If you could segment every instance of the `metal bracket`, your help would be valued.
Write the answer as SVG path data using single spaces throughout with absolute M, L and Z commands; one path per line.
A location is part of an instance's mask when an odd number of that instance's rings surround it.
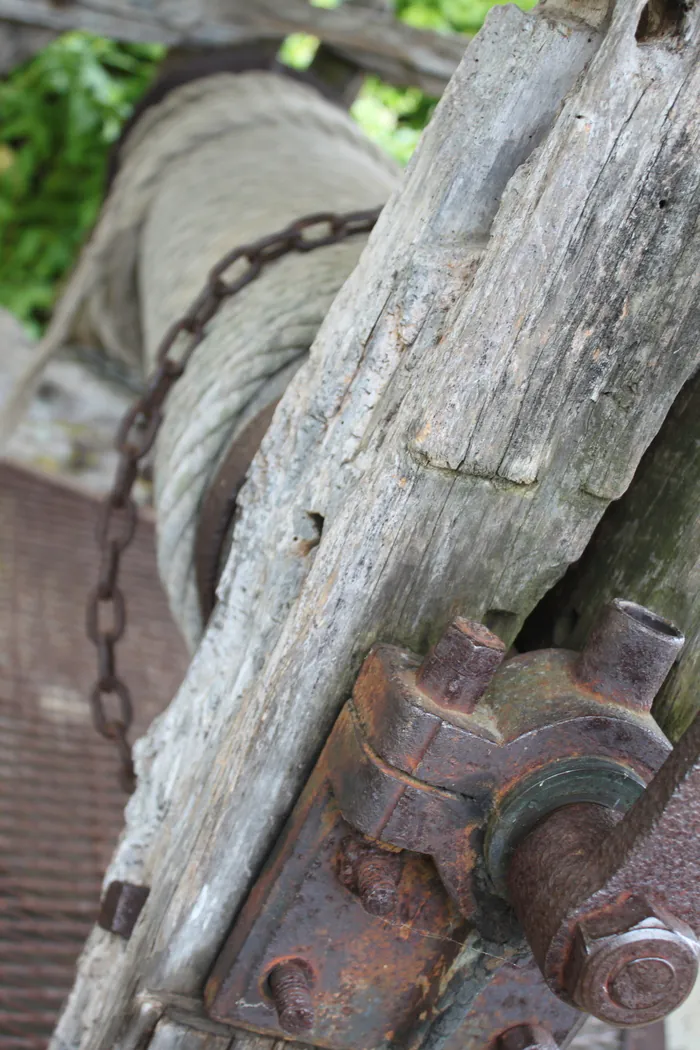
M 522 842 L 543 818 L 567 805 L 588 803 L 620 815 L 638 798 L 671 749 L 649 714 L 652 700 L 684 641 L 676 629 L 629 602 L 607 606 L 582 655 L 552 649 L 504 660 L 504 644 L 479 624 L 458 618 L 425 659 L 385 644 L 372 649 L 292 816 L 242 910 L 206 984 L 205 999 L 211 1018 L 275 1036 L 298 1037 L 333 1050 L 418 1046 L 439 1016 L 447 1036 L 441 1040 L 444 1050 L 494 1050 L 529 1032 L 527 1046 L 555 1046 L 577 1025 L 582 1014 L 549 990 L 530 954 L 507 901 L 509 862 Z M 472 972 L 472 994 L 455 1023 L 452 1007 L 448 1026 L 444 1013 L 453 977 Z

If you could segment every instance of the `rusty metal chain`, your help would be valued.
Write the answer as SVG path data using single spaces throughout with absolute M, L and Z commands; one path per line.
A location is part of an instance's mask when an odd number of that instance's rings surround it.
M 117 672 L 115 648 L 126 631 L 127 613 L 124 595 L 118 584 L 121 561 L 135 534 L 138 509 L 131 493 L 143 461 L 155 442 L 163 417 L 163 406 L 168 393 L 184 372 L 193 353 L 205 336 L 205 329 L 222 304 L 255 280 L 268 264 L 289 253 L 304 253 L 341 242 L 353 235 L 371 231 L 381 208 L 340 214 L 321 212 L 302 217 L 282 230 L 231 250 L 210 270 L 202 291 L 182 317 L 167 330 L 157 350 L 155 368 L 147 381 L 145 389 L 123 419 L 115 440 L 119 462 L 113 486 L 103 505 L 96 534 L 102 557 L 97 584 L 87 599 L 86 634 L 97 650 L 98 674 L 90 695 L 94 726 L 101 735 L 115 743 L 121 759 L 121 785 L 130 794 L 136 785 L 128 733 L 134 716 L 130 689 Z M 106 711 L 105 698 L 111 696 L 116 702 L 116 711 Z M 238 264 L 243 264 L 242 272 L 225 280 L 227 274 Z

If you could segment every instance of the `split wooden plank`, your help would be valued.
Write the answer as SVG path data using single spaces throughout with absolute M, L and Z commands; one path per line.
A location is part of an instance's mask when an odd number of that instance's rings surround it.
M 630 490 L 606 515 L 574 576 L 559 595 L 564 634 L 558 640 L 577 649 L 591 627 L 596 608 L 613 597 L 622 597 L 639 602 L 676 623 L 686 633 L 687 643 L 656 701 L 654 715 L 672 740 L 677 740 L 700 708 L 697 684 L 700 676 L 700 457 L 700 379 L 696 375 L 683 390 L 659 434 L 643 460 Z M 678 202 L 670 197 L 664 208 L 675 208 Z

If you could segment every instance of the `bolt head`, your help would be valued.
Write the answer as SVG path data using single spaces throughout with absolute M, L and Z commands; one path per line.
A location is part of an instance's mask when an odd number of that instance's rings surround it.
M 506 649 L 503 641 L 481 624 L 458 616 L 451 624 L 437 643 L 426 656 L 417 672 L 416 679 L 419 688 L 440 707 L 467 714 L 472 712 L 504 658 Z
M 644 903 L 645 916 L 631 923 L 605 916 L 606 931 L 602 933 L 601 922 L 581 922 L 576 931 L 573 953 L 568 972 L 567 990 L 576 1005 L 605 1022 L 618 1027 L 647 1025 L 662 1019 L 681 1004 L 691 992 L 698 974 L 698 943 L 690 927 Z
M 502 1034 L 499 1038 L 497 1045 L 497 1050 L 558 1050 L 558 1046 L 553 1037 L 547 1030 L 541 1027 L 528 1024 L 524 1024 L 512 1028 Z

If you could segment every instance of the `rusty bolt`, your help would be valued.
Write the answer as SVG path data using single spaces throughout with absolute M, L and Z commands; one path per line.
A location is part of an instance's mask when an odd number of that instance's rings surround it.
M 578 804 L 559 808 L 540 823 L 516 849 L 509 870 L 510 897 L 539 965 L 553 990 L 606 1023 L 621 1027 L 649 1024 L 666 1016 L 686 998 L 693 986 L 698 970 L 698 944 L 690 927 L 638 895 L 627 895 L 619 905 L 609 905 L 594 893 L 600 884 L 595 876 L 590 897 L 587 882 L 586 859 L 595 855 L 596 846 L 613 838 L 619 817 L 602 807 L 589 804 Z
M 97 921 L 98 925 L 109 932 L 115 933 L 127 939 L 131 936 L 136 923 L 150 892 L 150 888 L 120 881 L 114 881 L 109 884 L 101 903 Z
M 512 1028 L 502 1034 L 498 1040 L 496 1050 L 558 1050 L 558 1046 L 553 1037 L 547 1030 L 541 1027 L 528 1024 L 523 1024 Z
M 369 914 L 380 917 L 390 914 L 395 908 L 398 897 L 398 888 L 401 872 L 401 854 L 384 849 L 365 839 L 350 835 L 341 845 L 338 866 L 338 876 L 342 884 L 353 893 L 357 895 L 363 907 Z
M 395 867 L 392 863 L 393 858 L 379 853 L 374 855 L 366 854 L 359 862 L 357 870 L 357 881 L 358 895 L 365 910 L 370 914 L 377 916 L 384 916 L 393 911 L 397 900 L 397 885 Z
M 465 713 L 472 712 L 478 700 L 482 696 L 505 655 L 505 644 L 482 624 L 462 618 L 456 618 L 433 648 L 427 654 L 417 672 L 416 679 L 419 688 L 437 704 Z
M 633 602 L 616 599 L 604 607 L 577 662 L 577 677 L 590 688 L 626 706 L 642 711 L 650 711 L 652 703 L 684 644 L 684 636 L 672 623 L 647 609 Z
M 577 924 L 572 960 L 569 966 L 566 991 L 574 1003 L 582 1009 L 615 1026 L 635 1026 L 660 1020 L 682 1003 L 693 988 L 698 972 L 697 944 L 692 931 L 676 919 L 659 913 L 645 902 L 637 902 L 647 915 L 633 924 L 621 920 L 616 923 L 614 915 L 606 917 L 606 927 L 617 926 L 616 932 L 600 933 L 590 921 Z
M 314 1008 L 311 993 L 312 980 L 308 966 L 299 960 L 292 960 L 278 964 L 270 973 L 268 979 L 270 993 L 275 1006 L 280 1026 L 283 1030 L 292 1035 L 301 1035 L 310 1031 L 314 1024 Z

